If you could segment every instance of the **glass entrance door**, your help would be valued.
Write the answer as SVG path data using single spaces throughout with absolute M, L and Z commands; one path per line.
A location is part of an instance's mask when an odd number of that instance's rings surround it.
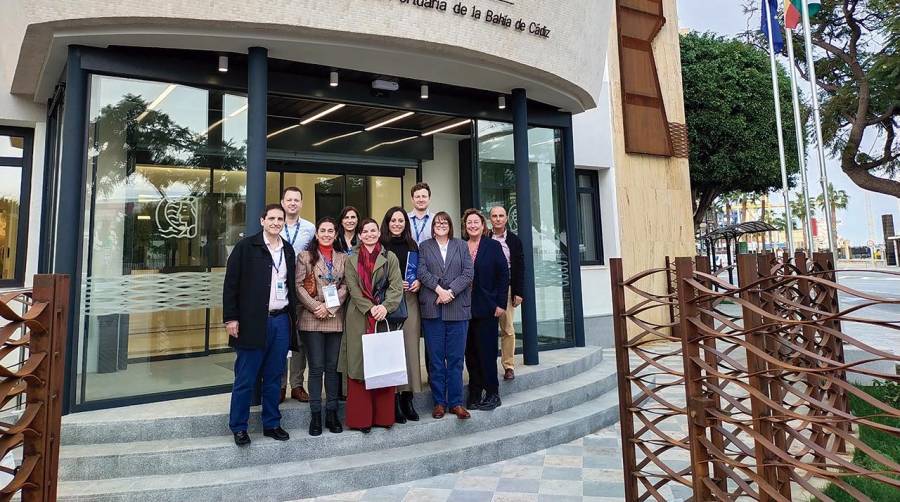
M 358 209 L 360 218 L 371 217 L 380 222 L 387 210 L 394 206 L 403 206 L 405 177 L 399 176 L 351 174 L 335 174 L 308 172 L 281 172 L 269 171 L 267 181 L 267 202 L 278 202 L 282 189 L 292 186 L 299 187 L 303 194 L 302 218 L 314 222 L 326 216 L 337 219 L 345 206 L 352 206 Z M 415 179 L 415 171 L 411 169 L 405 170 L 401 168 L 397 172 L 412 171 L 412 179 Z

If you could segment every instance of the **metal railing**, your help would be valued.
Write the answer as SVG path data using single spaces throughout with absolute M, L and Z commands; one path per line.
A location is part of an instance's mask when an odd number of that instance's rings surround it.
M 875 480 L 900 490 L 900 465 L 861 440 L 853 431 L 861 425 L 900 438 L 900 429 L 883 424 L 879 417 L 900 418 L 900 410 L 877 400 L 847 380 L 848 374 L 898 383 L 896 368 L 900 356 L 878 349 L 849 334 L 846 325 L 877 330 L 887 335 L 900 335 L 900 319 L 882 319 L 859 316 L 867 308 L 900 304 L 900 299 L 881 298 L 838 284 L 831 253 L 816 253 L 811 260 L 800 252 L 792 257 L 769 254 L 739 256 L 737 287 L 710 273 L 707 257 L 666 259 L 667 266 L 624 277 L 621 260 L 611 260 L 615 336 L 619 377 L 620 411 L 627 501 L 671 500 L 675 491 L 688 492 L 694 500 L 739 500 L 787 501 L 811 496 L 829 502 L 824 489 L 829 482 L 862 502 L 870 499 L 846 480 L 851 476 Z M 884 468 L 876 471 L 850 461 L 848 450 L 860 450 Z M 874 415 L 856 416 L 848 409 L 851 395 L 877 410 Z M 674 278 L 662 292 L 653 292 L 648 285 L 658 273 Z M 845 362 L 845 348 L 865 354 L 853 362 Z M 899 277 L 897 273 L 877 272 Z
M 62 390 L 63 381 L 69 293 L 69 277 L 61 275 L 36 275 L 32 289 L 0 293 L 0 317 L 7 322 L 0 329 L 0 412 L 4 418 L 0 420 L 0 473 L 5 474 L 5 485 L 0 490 L 0 500 L 7 501 L 18 495 L 22 501 L 52 501 L 56 499 Z

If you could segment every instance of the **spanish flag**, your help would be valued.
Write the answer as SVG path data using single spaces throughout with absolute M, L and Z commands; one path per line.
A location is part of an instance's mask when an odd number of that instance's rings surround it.
M 803 0 L 785 0 L 785 23 L 787 28 L 793 30 L 802 22 L 802 16 Z M 808 0 L 809 14 L 810 17 L 814 16 L 821 8 L 821 0 Z

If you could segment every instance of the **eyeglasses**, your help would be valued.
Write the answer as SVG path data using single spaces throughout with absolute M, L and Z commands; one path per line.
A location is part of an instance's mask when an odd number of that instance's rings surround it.
M 435 226 L 449 226 L 449 222 L 441 220 L 436 220 L 434 223 Z

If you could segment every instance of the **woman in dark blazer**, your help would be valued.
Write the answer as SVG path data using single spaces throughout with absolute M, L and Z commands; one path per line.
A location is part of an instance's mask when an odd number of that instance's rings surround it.
M 500 244 L 487 235 L 488 228 L 486 219 L 478 209 L 467 209 L 463 215 L 463 237 L 467 242 L 468 255 L 474 264 L 474 279 L 472 289 L 472 318 L 469 324 L 466 348 L 466 365 L 469 376 L 469 388 L 468 407 L 477 410 L 493 410 L 501 404 L 497 371 L 498 335 L 499 318 L 505 311 L 508 299 L 509 277 L 509 268 Z
M 471 286 L 474 270 L 463 240 L 453 238 L 452 220 L 446 212 L 438 212 L 432 219 L 432 238 L 425 241 L 419 246 L 418 278 L 421 283 L 419 302 L 429 366 L 429 381 L 434 401 L 433 418 L 441 419 L 448 410 L 460 419 L 466 419 L 471 416 L 463 406 L 463 387 L 462 374 L 468 322 L 470 318 L 471 300 Z

